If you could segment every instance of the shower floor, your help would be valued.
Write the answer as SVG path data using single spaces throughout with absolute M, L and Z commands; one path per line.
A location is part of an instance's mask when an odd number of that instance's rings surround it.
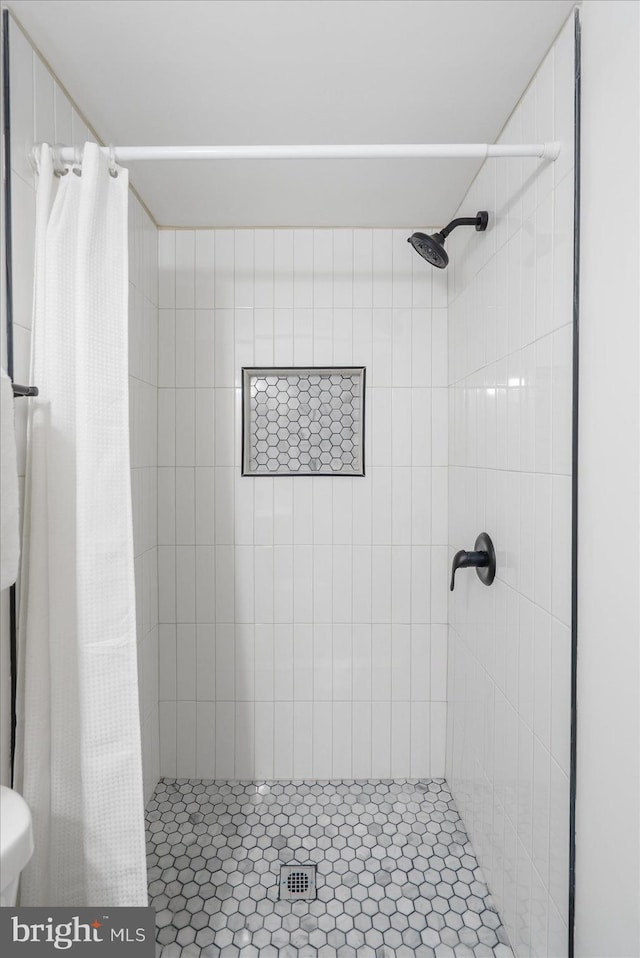
M 511 949 L 445 780 L 422 780 L 262 783 L 162 779 L 147 808 L 148 868 L 150 903 L 157 911 L 157 958 L 398 958 L 418 956 L 512 956 Z M 311 901 L 279 901 L 279 869 L 284 864 L 315 864 L 317 868 L 317 898 Z

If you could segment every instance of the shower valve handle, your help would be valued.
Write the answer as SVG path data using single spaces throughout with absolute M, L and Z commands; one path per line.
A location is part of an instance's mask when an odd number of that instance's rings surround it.
M 478 568 L 483 568 L 489 565 L 489 557 L 487 552 L 481 550 L 475 551 L 470 551 L 460 550 L 455 555 L 452 566 L 452 574 L 450 587 L 450 591 L 454 591 L 455 579 L 455 574 L 458 569 L 473 567 Z
M 476 540 L 473 551 L 459 550 L 453 559 L 450 591 L 454 591 L 455 581 L 455 574 L 458 569 L 467 568 L 476 568 L 478 576 L 483 583 L 488 586 L 494 581 L 496 569 L 496 559 L 493 544 L 487 533 L 481 533 Z

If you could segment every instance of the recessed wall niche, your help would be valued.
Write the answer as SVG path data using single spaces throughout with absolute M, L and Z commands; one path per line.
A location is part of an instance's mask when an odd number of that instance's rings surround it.
M 242 369 L 243 403 L 242 475 L 247 476 L 321 476 L 364 476 L 364 425 L 365 367 L 246 367 Z

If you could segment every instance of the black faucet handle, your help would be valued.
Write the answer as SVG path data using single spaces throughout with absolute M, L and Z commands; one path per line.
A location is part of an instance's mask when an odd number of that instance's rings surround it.
M 454 591 L 455 579 L 455 574 L 458 569 L 473 567 L 480 568 L 487 566 L 489 562 L 489 554 L 485 551 L 470 551 L 460 550 L 455 554 L 452 566 L 452 574 L 450 587 L 450 591 Z
M 455 581 L 455 574 L 458 569 L 471 567 L 476 568 L 479 577 L 485 585 L 490 585 L 495 578 L 496 564 L 495 551 L 490 537 L 486 533 L 482 533 L 477 537 L 473 551 L 460 550 L 455 554 L 452 565 L 452 571 L 450 587 L 450 591 L 454 591 Z

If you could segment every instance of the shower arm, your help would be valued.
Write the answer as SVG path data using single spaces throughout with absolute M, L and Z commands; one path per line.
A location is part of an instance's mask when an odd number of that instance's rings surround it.
M 454 219 L 445 227 L 439 231 L 444 240 L 448 237 L 453 230 L 460 226 L 475 226 L 477 230 L 481 223 L 481 219 L 479 215 L 476 217 L 462 217 Z

